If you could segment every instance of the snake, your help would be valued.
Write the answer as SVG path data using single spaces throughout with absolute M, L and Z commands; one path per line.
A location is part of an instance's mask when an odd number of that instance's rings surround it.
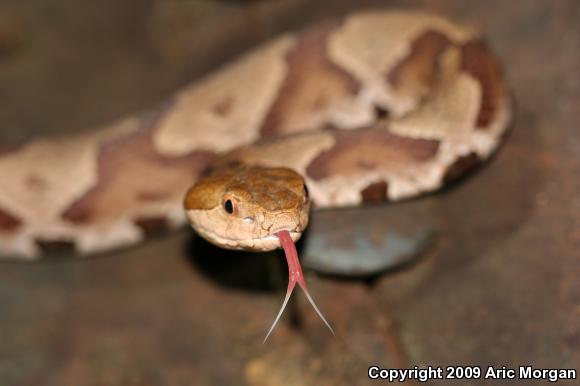
M 184 87 L 153 108 L 81 134 L 65 137 L 40 138 L 12 146 L 0 146 L 0 256 L 35 260 L 55 249 L 70 249 L 80 255 L 93 254 L 139 243 L 153 232 L 180 227 L 189 221 L 200 236 L 223 248 L 261 251 L 285 248 L 292 282 L 306 288 L 293 244 L 307 227 L 309 208 L 333 208 L 407 199 L 440 189 L 490 157 L 504 139 L 513 112 L 500 64 L 477 30 L 437 15 L 414 11 L 377 9 L 359 11 L 279 36 Z

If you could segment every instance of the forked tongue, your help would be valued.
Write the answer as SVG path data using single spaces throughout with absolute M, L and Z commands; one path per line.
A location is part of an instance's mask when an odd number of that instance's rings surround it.
M 271 327 L 265 337 L 263 342 L 266 341 L 280 319 L 294 289 L 296 284 L 300 286 L 304 292 L 308 300 L 316 312 L 332 333 L 334 336 L 334 331 L 319 309 L 310 295 L 305 282 L 295 246 L 290 234 L 287 230 L 283 230 L 276 233 L 284 250 L 288 266 L 289 278 L 286 296 L 279 312 Z

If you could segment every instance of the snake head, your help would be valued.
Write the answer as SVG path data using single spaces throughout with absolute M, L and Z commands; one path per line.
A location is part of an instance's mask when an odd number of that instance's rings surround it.
M 215 245 L 228 249 L 267 251 L 282 247 L 276 232 L 287 229 L 294 241 L 299 239 L 308 223 L 310 202 L 303 178 L 293 170 L 281 167 L 252 166 L 241 164 L 227 164 L 213 168 L 196 182 L 188 191 L 184 200 L 184 206 L 191 225 L 198 234 Z

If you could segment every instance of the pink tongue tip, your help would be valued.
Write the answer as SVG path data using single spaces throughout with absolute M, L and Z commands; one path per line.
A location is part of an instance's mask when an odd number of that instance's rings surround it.
M 288 230 L 281 230 L 276 233 L 284 250 L 288 266 L 289 276 L 289 280 L 286 295 L 280 310 L 268 332 L 265 337 L 263 342 L 267 342 L 266 341 L 278 322 L 283 313 L 283 312 L 297 283 L 302 288 L 308 300 L 316 312 L 334 336 L 334 331 L 326 319 L 318 308 L 310 295 L 305 282 L 295 246 L 290 234 Z

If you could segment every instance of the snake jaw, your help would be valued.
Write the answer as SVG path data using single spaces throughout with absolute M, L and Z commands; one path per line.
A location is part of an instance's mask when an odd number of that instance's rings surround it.
M 275 234 L 270 231 L 264 234 L 255 234 L 249 233 L 250 237 L 240 237 L 236 235 L 230 235 L 226 232 L 222 232 L 216 231 L 216 228 L 209 227 L 205 225 L 207 215 L 205 211 L 188 210 L 187 214 L 190 221 L 197 234 L 209 242 L 222 248 L 233 250 L 243 250 L 260 252 L 264 252 L 282 248 L 279 238 Z M 293 231 L 289 231 L 291 238 L 294 242 L 298 241 L 302 235 L 302 228 L 296 227 Z M 291 227 L 286 226 L 284 229 L 289 230 Z

